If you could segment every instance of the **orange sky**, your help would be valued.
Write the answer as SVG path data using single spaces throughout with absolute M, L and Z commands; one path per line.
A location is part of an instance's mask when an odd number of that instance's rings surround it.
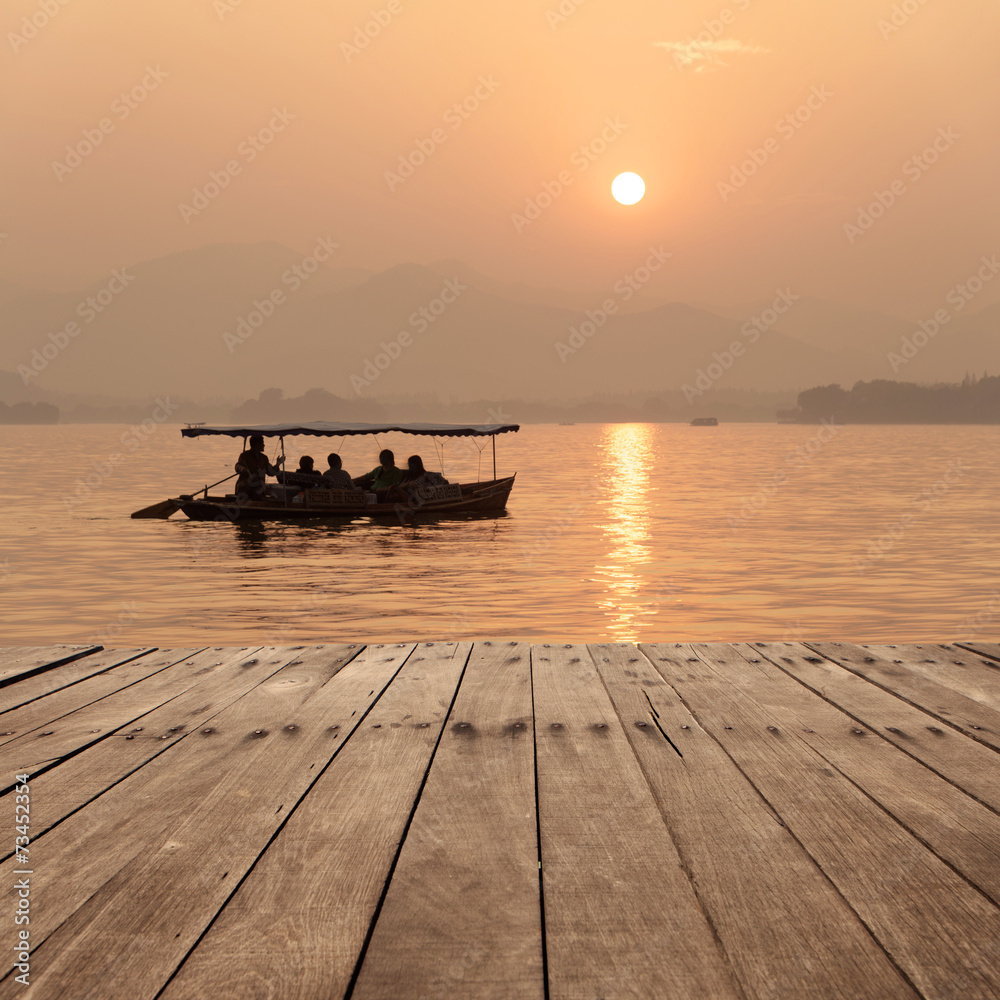
M 306 252 L 321 235 L 341 243 L 340 264 L 373 267 L 454 257 L 500 279 L 601 290 L 641 263 L 654 244 L 673 254 L 660 289 L 687 302 L 736 302 L 763 297 L 779 286 L 919 317 L 1000 247 L 997 191 L 1000 6 L 991 0 L 747 0 L 664 3 L 660 0 L 517 0 L 500 4 L 453 0 L 142 0 L 8 0 L 0 19 L 4 32 L 0 278 L 65 288 L 134 261 L 215 242 L 275 240 Z M 625 169 L 646 179 L 647 197 L 629 209 L 612 202 L 609 181 Z M 844 226 L 895 181 L 894 204 L 852 241 Z M 229 163 L 239 168 L 197 214 L 181 211 Z M 527 225 L 515 219 L 547 184 L 565 189 Z M 397 170 L 420 143 L 434 151 L 404 179 Z M 750 149 L 758 151 L 740 187 L 726 188 Z M 1000 301 L 999 282 L 983 291 L 975 307 Z M 362 49 L 353 42 L 368 21 L 373 35 Z M 471 111 L 448 111 L 468 97 Z M 937 138 L 938 151 L 916 161 Z

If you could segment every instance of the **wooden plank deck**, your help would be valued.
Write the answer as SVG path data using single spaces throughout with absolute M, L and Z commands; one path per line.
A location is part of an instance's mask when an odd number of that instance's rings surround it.
M 0 788 L 3 800 L 2 883 L 8 899 L 0 955 L 0 997 L 156 1000 L 509 998 L 513 1000 L 835 1000 L 996 1000 L 1000 995 L 1000 644 L 853 645 L 836 643 L 534 645 L 486 639 L 475 643 L 109 650 L 79 645 L 0 650 Z M 13 946 L 25 929 L 31 949 L 26 973 Z M 16 838 L 27 834 L 27 853 L 15 854 Z M 31 919 L 15 925 L 18 905 Z

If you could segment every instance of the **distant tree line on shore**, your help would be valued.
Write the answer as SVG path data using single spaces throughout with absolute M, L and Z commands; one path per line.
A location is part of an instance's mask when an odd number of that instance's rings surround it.
M 60 421 L 60 413 L 59 408 L 49 403 L 39 402 L 21 402 L 10 405 L 0 401 L 0 424 L 54 424 Z
M 878 423 L 926 423 L 985 424 L 1000 423 L 1000 376 L 967 377 L 960 383 L 920 384 L 885 380 L 859 381 L 848 391 L 837 384 L 815 387 L 798 394 L 797 408 L 778 411 L 778 421 L 813 424 L 825 420 L 843 424 Z

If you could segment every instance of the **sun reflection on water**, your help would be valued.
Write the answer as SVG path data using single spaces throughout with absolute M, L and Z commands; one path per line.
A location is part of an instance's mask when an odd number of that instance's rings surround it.
M 650 475 L 654 460 L 653 440 L 656 426 L 645 424 L 607 425 L 600 442 L 603 476 L 601 483 L 602 528 L 608 551 L 596 564 L 595 572 L 604 589 L 599 605 L 606 615 L 608 633 L 617 641 L 635 641 L 648 607 L 640 595 L 643 588 L 642 568 L 651 562 L 650 520 L 651 516 Z

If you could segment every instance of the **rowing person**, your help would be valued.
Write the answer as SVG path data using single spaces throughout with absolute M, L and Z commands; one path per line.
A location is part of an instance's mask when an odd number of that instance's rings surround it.
M 262 435 L 254 434 L 249 437 L 249 449 L 242 452 L 235 466 L 238 477 L 235 490 L 237 496 L 256 500 L 263 499 L 265 495 L 265 483 L 267 475 L 276 475 L 283 459 L 279 458 L 275 464 L 271 463 L 264 452 L 264 440 Z

